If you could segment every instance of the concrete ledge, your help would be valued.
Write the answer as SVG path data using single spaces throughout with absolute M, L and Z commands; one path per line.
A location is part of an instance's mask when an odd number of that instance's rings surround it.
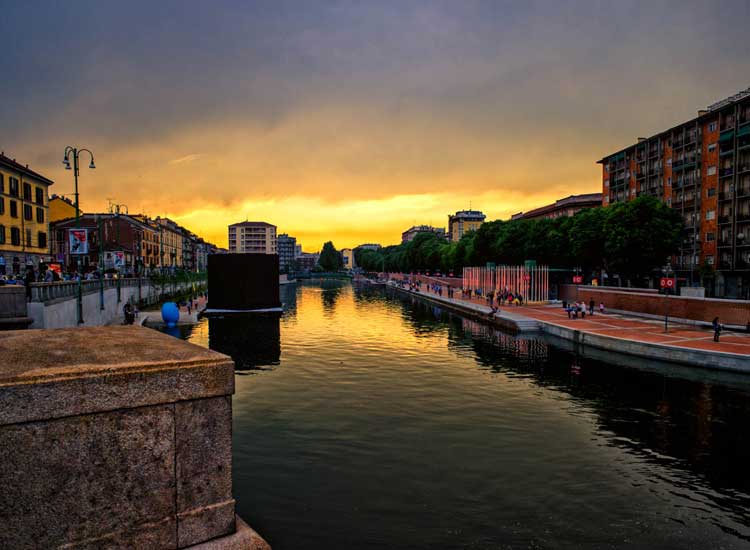
M 182 549 L 210 541 L 233 541 L 236 533 L 235 502 L 232 496 L 232 425 L 233 361 L 228 357 L 143 327 L 120 326 L 53 330 L 31 330 L 0 333 L 0 351 L 6 359 L 0 369 L 0 521 L 0 548 L 63 548 L 80 550 L 97 548 Z
M 0 425 L 54 418 L 231 394 L 234 388 L 233 363 L 229 357 L 145 328 L 133 326 L 118 326 L 83 329 L 72 329 L 12 331 L 0 333 L 0 351 L 6 366 L 0 372 Z
M 270 545 L 240 518 L 236 515 L 236 533 L 196 545 L 188 547 L 186 550 L 271 550 Z

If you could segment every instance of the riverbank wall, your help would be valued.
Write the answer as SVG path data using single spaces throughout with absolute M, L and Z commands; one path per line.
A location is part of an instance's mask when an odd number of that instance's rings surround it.
M 129 301 L 141 308 L 175 297 L 205 289 L 205 281 L 192 282 L 188 281 L 160 284 L 147 279 L 125 278 L 119 280 L 119 289 L 117 279 L 82 281 L 82 313 L 83 323 L 77 324 L 77 282 L 38 283 L 31 286 L 32 296 L 27 306 L 28 316 L 33 320 L 29 328 L 41 329 L 66 328 L 80 326 L 101 326 L 109 324 L 122 315 L 122 306 Z
M 117 548 L 213 550 L 243 548 L 268 549 L 266 542 L 236 516 L 232 488 L 232 395 L 234 391 L 234 363 L 229 357 L 143 327 L 123 326 L 36 331 L 20 330 L 0 333 L 0 350 L 6 359 L 0 373 L 0 487 L 0 548 Z
M 607 352 L 624 354 L 647 359 L 716 370 L 750 373 L 750 356 L 746 354 L 730 353 L 710 350 L 690 348 L 662 343 L 641 341 L 613 336 L 593 333 L 568 327 L 545 320 L 534 319 L 524 316 L 522 308 L 517 312 L 503 308 L 493 316 L 489 316 L 490 308 L 479 304 L 451 299 L 430 293 L 415 292 L 389 282 L 390 287 L 407 294 L 486 323 L 517 334 L 534 332 L 551 336 L 571 343 L 575 352 L 583 356 L 591 349 Z M 533 320 L 534 324 L 526 323 Z

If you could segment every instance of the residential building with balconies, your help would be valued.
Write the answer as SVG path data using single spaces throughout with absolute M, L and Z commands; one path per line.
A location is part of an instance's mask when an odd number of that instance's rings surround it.
M 750 88 L 699 111 L 697 117 L 646 138 L 639 138 L 637 142 L 598 161 L 602 166 L 602 205 L 631 200 L 639 196 L 654 196 L 682 214 L 684 225 L 679 250 L 673 261 L 678 276 L 697 282 L 699 268 L 706 266 L 716 270 L 713 292 L 716 296 L 750 298 Z

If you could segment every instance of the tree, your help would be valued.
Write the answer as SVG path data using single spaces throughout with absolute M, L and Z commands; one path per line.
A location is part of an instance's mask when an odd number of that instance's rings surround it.
M 340 253 L 336 249 L 332 242 L 328 241 L 323 246 L 318 263 L 322 269 L 329 272 L 333 272 L 337 271 L 343 267 L 343 259 Z
M 632 201 L 611 206 L 606 209 L 606 217 L 603 228 L 605 237 L 604 246 L 604 260 L 609 270 L 617 273 L 637 284 L 654 270 L 664 265 L 669 257 L 677 251 L 683 223 L 680 213 L 668 207 L 653 197 L 640 197 Z

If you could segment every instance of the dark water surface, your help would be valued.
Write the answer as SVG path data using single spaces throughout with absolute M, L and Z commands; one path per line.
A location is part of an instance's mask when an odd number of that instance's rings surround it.
M 234 404 L 234 488 L 238 512 L 278 550 L 310 548 L 750 548 L 750 377 L 677 369 L 651 364 L 636 368 L 580 359 L 539 339 L 518 339 L 384 290 L 355 290 L 347 283 L 331 282 L 284 287 L 285 314 L 246 321 L 205 320 L 182 335 L 191 341 L 233 355 L 238 366 Z

